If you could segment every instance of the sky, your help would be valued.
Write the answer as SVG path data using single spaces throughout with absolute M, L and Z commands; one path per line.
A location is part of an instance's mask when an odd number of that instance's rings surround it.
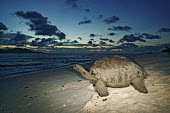
M 24 45 L 26 44 L 36 46 L 41 46 L 54 45 L 61 44 L 61 42 L 76 45 L 74 44 L 97 45 L 112 45 L 117 46 L 123 44 L 135 45 L 140 46 L 153 46 L 163 44 L 169 44 L 170 42 L 169 37 L 170 39 L 170 6 L 169 8 L 170 0 L 1 0 L 0 7 L 0 45 Z M 16 35 L 9 35 L 14 34 Z

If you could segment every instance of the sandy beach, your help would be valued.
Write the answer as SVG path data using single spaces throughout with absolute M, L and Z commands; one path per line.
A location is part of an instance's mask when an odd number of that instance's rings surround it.
M 39 72 L 25 74 L 20 76 L 4 78 L 0 78 L 0 88 L 1 86 L 0 95 L 0 113 L 94 113 L 156 113 L 170 113 L 170 59 L 169 54 L 161 53 L 152 54 L 136 55 L 135 60 L 146 69 L 150 76 L 145 80 L 145 84 L 148 90 L 148 94 L 143 94 L 138 92 L 131 86 L 124 88 L 108 88 L 109 96 L 105 97 L 101 97 L 97 94 L 89 80 L 82 78 L 80 74 L 71 67 L 67 67 L 63 68 L 46 70 Z M 86 65 L 88 68 L 91 64 Z

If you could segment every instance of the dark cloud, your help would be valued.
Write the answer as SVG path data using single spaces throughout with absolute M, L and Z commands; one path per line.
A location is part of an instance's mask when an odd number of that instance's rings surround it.
M 51 25 L 50 22 L 47 17 L 44 17 L 39 13 L 35 11 L 29 11 L 25 12 L 21 11 L 18 11 L 14 13 L 19 17 L 29 20 L 29 22 L 25 23 L 31 28 L 28 30 L 33 31 L 35 31 L 35 35 L 43 35 L 50 36 L 54 36 L 54 35 L 59 37 L 59 39 L 65 39 L 65 35 L 66 36 L 63 32 L 59 32 L 61 31 L 54 25 Z
M 86 8 L 85 9 L 79 6 L 81 5 L 77 4 L 77 0 L 65 0 L 65 3 L 70 6 L 74 9 L 78 9 L 78 10 L 86 12 L 90 12 L 90 9 Z
M 65 3 L 72 7 L 73 8 L 79 8 L 78 3 L 77 5 L 77 0 L 65 0 Z
M 54 39 L 53 38 L 49 38 L 45 39 L 47 38 L 43 38 L 42 37 L 41 42 L 46 42 L 50 43 L 54 41 Z
M 102 45 L 106 45 L 106 42 L 102 41 L 100 41 L 101 46 Z
M 30 36 L 20 33 L 22 32 L 18 32 L 16 33 L 4 33 L 1 35 L 0 42 L 1 45 L 14 45 L 19 46 L 17 45 L 24 46 L 25 44 L 29 44 L 28 39 L 35 38 Z
M 0 39 L 10 40 L 16 36 L 16 33 L 3 33 L 0 37 Z
M 114 33 L 109 33 L 106 35 L 113 36 L 117 34 Z
M 24 34 L 22 34 L 19 32 L 17 32 L 17 33 L 13 39 L 10 40 L 15 41 L 23 41 L 27 40 Z
M 157 32 L 170 32 L 170 28 L 162 28 Z
M 90 37 L 104 37 L 102 35 L 96 34 L 90 34 Z
M 78 37 L 77 39 L 82 40 L 82 37 Z
M 29 44 L 32 46 L 36 46 L 41 47 L 46 46 L 46 44 L 42 42 L 40 42 L 33 41 Z
M 154 35 L 146 33 L 142 33 L 142 34 L 137 33 L 135 34 L 125 35 L 123 38 L 118 41 L 118 43 L 129 42 L 134 42 L 138 41 L 142 42 L 146 42 L 145 38 L 146 39 L 160 39 L 161 37 L 157 35 Z
M 120 21 L 120 18 L 116 16 L 111 16 L 113 17 L 109 17 L 104 20 L 103 21 L 107 24 L 111 24 L 117 22 L 119 19 Z
M 8 29 L 4 23 L 0 22 L 0 31 L 3 30 L 7 30 Z
M 85 20 L 88 20 L 88 18 L 86 17 L 82 18 Z
M 141 36 L 142 37 L 148 39 L 160 39 L 161 37 L 157 35 L 154 35 L 146 33 L 142 33 Z
M 48 44 L 55 44 L 56 42 L 54 38 L 45 38 L 39 39 L 41 38 L 37 38 L 31 42 L 30 45 L 33 46 L 43 47 L 44 46 L 48 46 Z
M 58 38 L 60 41 L 66 39 L 66 37 L 65 33 L 61 32 L 60 33 L 56 33 L 56 36 L 60 37 Z
M 73 41 L 71 42 L 73 43 L 80 43 L 76 40 L 75 40 Z
M 120 45 L 119 44 L 118 48 L 132 48 L 139 47 L 139 46 L 133 43 L 125 43 Z
M 15 12 L 16 15 L 25 19 L 34 19 L 32 20 L 37 19 L 42 19 L 47 21 L 47 17 L 44 17 L 39 13 L 35 11 L 29 11 L 25 12 L 21 11 L 19 11 Z
M 100 38 L 101 41 L 99 42 L 107 41 L 111 43 L 114 43 L 114 41 L 110 39 L 106 38 Z
M 90 20 L 85 20 L 83 21 L 82 21 L 78 23 L 79 25 L 84 24 L 89 24 L 93 22 Z
M 89 44 L 93 44 L 93 42 L 91 41 L 86 42 Z
M 0 35 L 1 35 L 5 32 L 2 31 L 0 31 Z
M 55 33 L 59 31 L 56 26 L 52 25 L 51 26 L 47 20 L 49 19 L 46 17 L 44 17 L 39 13 L 35 11 L 29 11 L 25 12 L 21 11 L 19 11 L 15 12 L 16 15 L 25 19 L 27 19 L 31 21 L 26 23 L 28 24 L 26 25 L 29 25 L 30 29 L 28 30 L 35 31 L 35 35 L 46 35 L 50 36 L 55 35 L 57 34 Z
M 119 31 L 127 31 L 132 30 L 132 28 L 128 26 L 113 26 L 112 28 L 108 28 L 108 30 Z
M 92 34 L 90 34 L 90 37 L 96 37 L 98 35 Z
M 138 41 L 142 42 L 146 42 L 147 41 L 141 38 L 144 38 L 140 36 L 136 36 L 133 34 L 129 34 L 131 35 L 126 35 L 121 39 L 117 42 L 120 43 L 122 43 L 126 41 L 127 42 L 134 42 Z
M 1 36 L 4 32 L 4 31 L 8 29 L 5 24 L 4 25 L 1 21 L 0 24 L 0 34 Z
M 90 9 L 83 9 L 80 11 L 89 12 L 90 12 Z
M 35 38 L 35 41 L 39 41 L 41 39 L 39 38 Z
M 110 43 L 114 43 L 114 41 L 113 40 L 109 40 Z
M 110 41 L 109 40 L 108 38 L 100 38 L 100 40 L 106 41 Z

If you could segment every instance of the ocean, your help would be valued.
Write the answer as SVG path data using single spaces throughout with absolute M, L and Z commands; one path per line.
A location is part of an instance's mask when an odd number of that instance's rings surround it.
M 90 62 L 94 61 L 95 60 L 104 56 L 110 56 L 115 54 L 113 52 L 112 54 L 106 53 L 97 53 L 93 52 L 95 53 L 88 53 L 90 54 L 84 53 L 75 54 L 67 53 L 60 53 L 56 54 L 48 53 L 1 53 L 0 56 L 0 78 L 14 76 L 22 75 L 22 74 L 31 72 L 40 71 L 46 69 L 58 68 L 72 65 L 81 63 Z M 130 56 L 132 57 L 134 55 L 130 55 L 122 54 L 124 56 Z

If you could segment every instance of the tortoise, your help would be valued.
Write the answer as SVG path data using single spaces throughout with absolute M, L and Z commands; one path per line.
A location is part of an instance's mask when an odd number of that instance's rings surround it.
M 93 81 L 95 89 L 99 95 L 99 96 L 103 97 L 104 96 L 108 96 L 109 94 L 106 87 L 119 88 L 127 87 L 131 84 L 136 90 L 142 93 L 148 93 L 148 91 L 145 86 L 144 83 L 144 79 L 147 78 L 148 75 L 144 68 L 138 64 L 126 57 L 123 57 L 116 55 L 112 56 L 107 56 L 99 59 L 95 61 L 93 65 L 91 67 L 89 72 L 84 69 L 81 65 L 74 65 L 73 68 L 80 73 L 85 78 Z

